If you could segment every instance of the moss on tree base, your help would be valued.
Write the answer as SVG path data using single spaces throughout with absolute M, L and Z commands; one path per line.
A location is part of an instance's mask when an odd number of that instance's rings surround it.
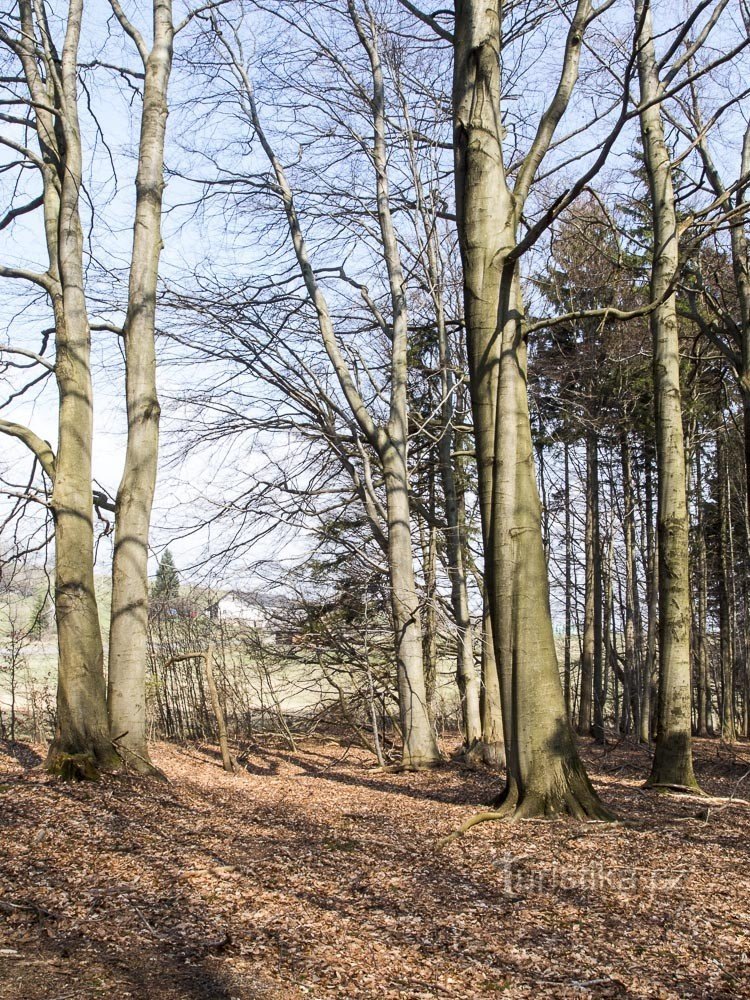
M 81 753 L 73 754 L 62 752 L 55 752 L 50 754 L 45 765 L 48 772 L 66 781 L 98 781 L 101 776 L 101 772 L 92 753 Z

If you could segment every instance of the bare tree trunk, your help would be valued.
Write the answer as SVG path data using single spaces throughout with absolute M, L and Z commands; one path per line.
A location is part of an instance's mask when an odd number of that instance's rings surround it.
M 539 441 L 536 446 L 538 469 L 538 482 L 539 486 L 542 515 L 542 532 L 545 555 L 548 563 L 550 558 L 550 525 L 549 508 L 546 489 L 546 473 L 544 453 L 544 441 Z
M 707 601 L 707 557 L 703 521 L 703 486 L 701 448 L 699 442 L 695 448 L 696 529 L 696 588 L 697 594 L 696 649 L 697 671 L 696 683 L 697 691 L 697 735 L 704 737 L 708 736 L 708 712 L 709 708 L 708 671 L 708 655 L 706 637 L 708 602 Z
M 732 618 L 732 593 L 731 578 L 733 567 L 730 557 L 731 549 L 731 511 L 729 489 L 729 472 L 727 463 L 725 431 L 718 431 L 716 444 L 718 508 L 720 525 L 719 540 L 719 608 L 720 630 L 721 692 L 721 738 L 727 742 L 735 742 L 736 736 L 734 710 L 734 632 Z
M 464 301 L 485 550 L 486 573 L 501 691 L 508 770 L 500 815 L 522 816 L 564 812 L 577 816 L 606 816 L 581 763 L 567 717 L 554 644 L 546 564 L 541 527 L 541 509 L 534 466 L 526 382 L 526 350 L 516 264 L 509 259 L 515 244 L 519 210 L 557 114 L 557 106 L 546 121 L 541 143 L 521 169 L 514 194 L 509 189 L 503 165 L 499 90 L 500 8 L 477 0 L 458 0 L 456 10 L 453 106 L 454 110 L 457 215 L 464 274 Z M 577 73 L 577 44 L 572 57 L 566 49 L 563 92 L 570 92 Z M 589 11 L 580 3 L 570 38 L 582 29 L 577 19 Z
M 409 495 L 409 479 L 407 458 L 408 438 L 408 326 L 406 287 L 390 205 L 385 128 L 385 89 L 374 18 L 366 2 L 365 9 L 369 19 L 369 35 L 361 22 L 353 0 L 349 0 L 348 7 L 357 34 L 370 62 L 373 93 L 373 162 L 375 169 L 378 220 L 389 284 L 392 315 L 391 390 L 389 419 L 380 440 L 380 452 L 385 477 L 389 534 L 388 551 L 399 680 L 401 721 L 404 735 L 403 762 L 406 767 L 428 766 L 439 761 L 440 755 L 428 711 L 418 598 L 414 576 Z
M 435 314 L 442 391 L 441 420 L 442 426 L 438 443 L 438 457 L 445 512 L 446 561 L 451 588 L 451 607 L 456 628 L 456 679 L 460 697 L 464 745 L 468 750 L 480 743 L 482 736 L 482 724 L 480 712 L 480 681 L 475 667 L 472 624 L 470 615 L 466 571 L 466 528 L 463 493 L 457 482 L 460 476 L 459 459 L 454 459 L 453 452 L 457 437 L 454 422 L 456 387 L 452 364 L 450 340 L 445 320 L 443 271 L 438 234 L 434 212 L 430 212 L 425 196 L 420 169 L 420 160 L 411 129 L 406 128 L 410 163 L 417 199 L 417 209 L 424 233 L 425 267 Z M 406 98 L 398 87 L 407 124 L 409 117 Z
M 480 711 L 480 685 L 474 662 L 473 631 L 468 600 L 468 593 L 465 569 L 463 535 L 465 527 L 458 502 L 452 456 L 443 452 L 450 449 L 451 434 L 444 432 L 441 442 L 440 461 L 447 527 L 446 534 L 446 547 L 448 570 L 451 586 L 451 605 L 457 632 L 456 640 L 457 644 L 456 678 L 460 696 L 464 742 L 465 748 L 471 748 L 482 740 L 482 725 Z M 444 450 L 443 441 L 449 446 Z
M 370 63 L 372 82 L 373 138 L 372 155 L 376 178 L 377 212 L 391 299 L 391 394 L 386 425 L 377 425 L 358 389 L 357 384 L 339 346 L 327 302 L 313 269 L 286 173 L 265 132 L 257 110 L 252 85 L 238 48 L 232 46 L 214 21 L 214 34 L 227 55 L 236 80 L 241 88 L 255 132 L 271 166 L 287 220 L 298 266 L 316 313 L 322 341 L 354 420 L 381 460 L 385 483 L 388 530 L 387 553 L 391 586 L 395 649 L 403 740 L 403 764 L 408 767 L 430 766 L 441 759 L 427 708 L 419 601 L 414 572 L 409 493 L 408 452 L 408 327 L 406 287 L 390 208 L 385 133 L 385 91 L 374 20 L 368 11 L 370 35 L 362 23 L 352 1 L 348 4 L 350 16 Z
M 621 462 L 623 482 L 623 530 L 625 553 L 625 619 L 624 638 L 625 670 L 628 702 L 634 709 L 633 725 L 637 734 L 640 725 L 639 682 L 638 659 L 636 649 L 636 631 L 639 635 L 641 626 L 640 620 L 637 572 L 635 548 L 635 513 L 632 483 L 632 470 L 630 446 L 626 432 L 621 435 Z
M 213 669 L 214 656 L 213 649 L 213 644 L 209 643 L 207 650 L 203 657 L 208 689 L 213 712 L 216 719 L 221 756 L 224 770 L 230 773 L 234 773 L 235 765 L 230 753 L 225 715 L 220 702 Z
M 581 764 L 567 718 L 557 662 L 549 603 L 547 568 L 540 525 L 541 511 L 534 469 L 526 386 L 526 364 L 517 281 L 514 277 L 499 314 L 505 318 L 496 428 L 495 467 L 493 491 L 490 593 L 500 635 L 498 648 L 508 760 L 508 781 L 503 806 L 521 816 L 566 812 L 578 817 L 606 817 Z
M 572 716 L 571 685 L 571 635 L 572 613 L 572 549 L 573 545 L 572 530 L 569 455 L 569 445 L 567 440 L 564 444 L 564 494 L 565 528 L 565 621 L 564 644 L 564 695 L 567 715 L 570 720 Z
M 57 454 L 28 429 L 3 421 L 0 430 L 19 438 L 35 453 L 52 484 L 51 507 L 55 533 L 55 606 L 58 646 L 57 724 L 49 751 L 47 766 L 64 774 L 95 777 L 99 767 L 110 767 L 117 761 L 107 723 L 102 641 L 94 585 L 94 544 L 92 487 L 93 392 L 90 365 L 91 339 L 84 288 L 83 237 L 79 207 L 83 173 L 82 150 L 78 112 L 78 52 L 83 16 L 83 0 L 72 0 L 68 7 L 64 42 L 58 57 L 46 19 L 26 0 L 20 0 L 18 7 L 20 30 L 16 40 L 4 35 L 3 40 L 20 61 L 31 100 L 40 152 L 39 162 L 43 183 L 44 226 L 49 263 L 47 274 L 32 278 L 47 291 L 53 308 L 56 349 L 55 375 L 59 397 Z M 78 765 L 67 757 L 86 757 Z
M 493 639 L 491 617 L 487 593 L 483 598 L 481 668 L 482 680 L 481 703 L 482 747 L 482 758 L 485 764 L 494 769 L 500 769 L 506 765 L 506 759 L 500 683 Z
M 153 0 L 154 40 L 150 53 L 138 45 L 145 67 L 145 78 L 136 191 L 136 202 L 127 314 L 124 329 L 128 434 L 124 469 L 116 500 L 109 663 L 108 709 L 111 729 L 128 764 L 142 771 L 151 771 L 146 740 L 146 682 L 148 614 L 148 547 L 151 512 L 157 477 L 160 411 L 156 385 L 155 320 L 159 260 L 161 249 L 161 223 L 165 132 L 168 112 L 167 93 L 172 61 L 173 35 L 171 0 Z
M 743 613 L 743 654 L 741 666 L 741 680 L 743 687 L 743 723 L 742 732 L 746 738 L 750 737 L 750 585 L 748 581 L 747 574 L 743 574 L 742 587 Z M 743 507 L 744 535 L 745 547 L 744 556 L 745 560 L 750 560 L 750 512 L 746 503 Z
M 603 602 L 602 651 L 599 684 L 595 676 L 595 718 L 593 730 L 594 738 L 601 743 L 605 743 L 605 731 L 604 724 L 610 673 L 610 665 L 617 661 L 616 635 L 614 627 L 613 545 L 613 538 L 611 532 L 607 542 L 606 557 L 602 566 L 602 590 Z
M 423 657 L 420 605 L 414 574 L 406 457 L 406 441 L 398 448 L 392 439 L 384 449 L 382 457 L 386 486 L 388 529 L 388 560 L 391 588 L 391 600 L 395 634 L 401 726 L 404 736 L 403 765 L 410 768 L 428 766 L 440 759 L 429 714 Z
M 642 103 L 640 118 L 644 158 L 652 205 L 654 244 L 651 281 L 651 300 L 665 299 L 651 314 L 658 473 L 659 609 L 659 687 L 656 749 L 648 784 L 697 787 L 693 772 L 691 742 L 689 533 L 681 404 L 679 342 L 675 292 L 668 293 L 677 273 L 679 260 L 678 229 L 669 153 L 664 137 L 660 101 L 663 91 L 656 61 L 651 10 L 642 0 L 635 0 L 636 23 L 640 31 L 637 61 Z
M 435 716 L 435 701 L 438 676 L 438 641 L 436 603 L 437 599 L 436 542 L 436 529 L 434 525 L 434 470 L 431 465 L 428 471 L 429 485 L 429 507 L 432 520 L 428 525 L 424 519 L 418 519 L 422 556 L 424 583 L 422 631 L 423 658 L 428 709 L 432 721 Z
M 56 732 L 48 754 L 48 766 L 54 769 L 59 755 L 91 754 L 99 766 L 112 766 L 116 761 L 107 720 L 102 641 L 94 585 L 94 547 L 91 458 L 93 430 L 93 396 L 89 366 L 90 336 L 83 298 L 82 272 L 72 262 L 74 251 L 61 267 L 62 293 L 55 303 L 57 338 L 57 375 L 59 395 L 59 442 L 51 504 L 55 528 L 55 609 L 58 639 L 58 676 Z M 70 218 L 66 241 L 77 242 L 81 231 Z
M 602 642 L 602 589 L 599 514 L 598 442 L 596 432 L 589 430 L 586 437 L 586 515 L 585 538 L 585 598 L 583 652 L 581 664 L 581 671 L 578 732 L 582 735 L 596 735 L 599 740 L 602 736 L 601 707 L 595 704 L 601 684 Z M 592 727 L 592 707 L 596 716 Z
M 452 427 L 455 402 L 453 396 L 455 389 L 440 290 L 437 286 L 435 300 L 438 319 L 439 350 L 443 399 L 442 415 L 443 429 L 439 444 L 439 464 L 444 497 L 446 525 L 446 553 L 451 589 L 451 605 L 457 632 L 457 652 L 456 675 L 461 701 L 464 743 L 469 749 L 482 740 L 482 721 L 480 709 L 480 683 L 475 666 L 473 644 L 473 632 L 470 614 L 464 552 L 466 544 L 466 530 L 463 495 L 459 496 L 452 447 L 456 437 Z M 430 257 L 431 270 L 437 278 L 437 268 L 432 253 Z
M 653 503 L 652 451 L 647 447 L 645 457 L 645 508 L 647 610 L 648 616 L 645 665 L 643 675 L 643 686 L 641 694 L 641 722 L 640 741 L 649 744 L 652 736 L 653 693 L 657 668 L 658 652 L 657 648 L 658 634 L 658 595 L 659 553 L 655 537 Z

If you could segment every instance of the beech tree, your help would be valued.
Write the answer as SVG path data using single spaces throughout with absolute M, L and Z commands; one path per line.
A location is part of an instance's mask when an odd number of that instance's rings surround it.
M 57 452 L 29 428 L 4 420 L 0 430 L 21 440 L 33 453 L 51 484 L 50 506 L 55 528 L 55 607 L 59 653 L 56 735 L 49 751 L 49 764 L 54 767 L 60 755 L 89 754 L 98 766 L 110 766 L 117 762 L 107 720 L 102 642 L 94 586 L 94 539 L 91 459 L 93 428 L 93 393 L 91 377 L 91 331 L 84 289 L 84 241 L 80 204 L 84 164 L 78 108 L 78 53 L 84 14 L 82 0 L 71 0 L 63 26 L 62 46 L 53 36 L 45 13 L 25 0 L 20 0 L 16 30 L 0 28 L 0 41 L 15 56 L 20 73 L 16 107 L 29 108 L 31 117 L 13 122 L 29 136 L 21 141 L 6 135 L 2 144 L 14 150 L 39 173 L 42 193 L 19 207 L 18 215 L 43 207 L 48 269 L 35 272 L 7 265 L 0 266 L 0 277 L 31 282 L 46 293 L 54 316 L 55 364 L 39 355 L 39 364 L 54 372 L 59 396 Z
M 409 768 L 434 765 L 440 757 L 429 717 L 423 653 L 420 602 L 415 579 L 411 527 L 408 451 L 409 425 L 408 398 L 408 319 L 405 280 L 390 202 L 385 126 L 386 112 L 383 70 L 374 20 L 366 4 L 361 11 L 352 1 L 347 8 L 356 35 L 369 63 L 373 137 L 368 149 L 374 173 L 378 224 L 390 296 L 391 316 L 385 321 L 376 310 L 379 322 L 384 323 L 390 344 L 390 378 L 387 419 L 379 422 L 363 397 L 338 340 L 327 298 L 315 271 L 286 170 L 273 147 L 260 116 L 248 70 L 243 59 L 240 41 L 227 24 L 214 17 L 213 30 L 234 76 L 243 107 L 270 165 L 274 182 L 285 215 L 296 259 L 308 296 L 314 305 L 320 337 L 354 421 L 382 466 L 386 493 L 387 553 L 391 587 L 401 722 L 404 742 L 402 763 Z
M 128 295 L 123 328 L 107 320 L 92 322 L 87 297 L 86 252 L 81 204 L 85 164 L 79 109 L 79 51 L 85 12 L 83 0 L 71 0 L 64 15 L 61 48 L 45 8 L 21 1 L 17 33 L 0 28 L 0 40 L 20 63 L 16 105 L 31 107 L 31 119 L 10 117 L 11 130 L 0 141 L 40 174 L 43 194 L 9 210 L 4 225 L 41 207 L 49 266 L 43 273 L 2 265 L 0 276 L 29 282 L 45 290 L 54 316 L 55 362 L 31 351 L 32 361 L 55 375 L 59 396 L 57 452 L 29 428 L 3 419 L 0 431 L 20 439 L 35 455 L 52 487 L 50 506 L 55 525 L 55 606 L 59 651 L 56 736 L 50 749 L 49 765 L 56 768 L 69 756 L 89 755 L 96 766 L 111 767 L 123 756 L 138 769 L 151 770 L 145 739 L 145 677 L 147 646 L 147 562 L 150 515 L 156 476 L 159 410 L 155 385 L 155 304 L 161 236 L 160 231 L 167 96 L 174 32 L 170 0 L 153 0 L 153 42 L 149 45 L 115 0 L 111 10 L 143 61 L 143 94 Z M 100 490 L 92 490 L 92 448 L 94 401 L 91 374 L 91 329 L 113 333 L 124 342 L 128 435 L 123 477 L 115 504 Z M 115 540 L 108 696 L 106 700 L 102 641 L 94 585 L 94 506 L 115 513 Z M 2 350 L 29 356 L 29 350 L 8 346 Z
M 164 355 L 175 428 L 172 456 L 228 453 L 226 480 L 191 477 L 190 501 L 176 493 L 177 533 L 216 529 L 218 558 L 229 574 L 265 539 L 296 536 L 301 568 L 318 545 L 331 561 L 300 571 L 308 625 L 320 606 L 329 636 L 342 624 L 335 604 L 356 578 L 363 598 L 346 605 L 341 644 L 319 659 L 337 685 L 353 655 L 357 711 L 347 721 L 384 761 L 375 700 L 398 705 L 404 767 L 438 763 L 436 678 L 454 670 L 463 756 L 508 769 L 496 816 L 608 816 L 587 778 L 572 730 L 606 743 L 609 727 L 657 744 L 650 784 L 693 790 L 690 733 L 720 728 L 728 741 L 750 724 L 750 630 L 748 460 L 739 461 L 737 422 L 750 428 L 747 212 L 749 133 L 738 102 L 746 94 L 747 11 L 724 0 L 699 0 L 677 18 L 663 0 L 577 0 L 524 6 L 469 0 L 429 13 L 410 0 L 209 0 L 175 24 L 171 0 L 151 0 L 149 28 L 117 0 L 108 0 L 103 23 L 84 0 L 23 1 L 0 19 L 3 88 L 0 177 L 11 194 L 0 228 L 10 235 L 0 267 L 9 335 L 0 346 L 0 375 L 9 382 L 0 433 L 25 446 L 33 462 L 28 481 L 0 469 L 2 561 L 20 546 L 7 527 L 31 505 L 50 515 L 28 546 L 41 553 L 53 531 L 59 654 L 58 727 L 49 762 L 67 768 L 72 756 L 91 774 L 120 760 L 148 774 L 146 675 L 149 648 L 148 559 L 160 440 L 156 318 L 169 308 Z M 96 420 L 119 407 L 128 424 L 117 496 L 110 497 L 93 470 Z M 195 24 L 191 53 L 178 66 L 190 96 L 191 129 L 176 130 L 165 155 L 174 38 Z M 360 623 L 371 649 L 369 587 L 376 578 L 391 604 L 378 607 L 379 632 L 392 627 L 392 657 L 351 653 Z M 108 677 L 94 583 L 110 534 L 113 545 Z M 159 297 L 165 163 L 177 194 L 166 203 L 176 243 Z M 111 89 L 125 95 L 137 138 L 103 114 Z M 55 385 L 57 439 L 30 404 Z M 174 596 L 176 581 L 165 556 L 153 595 Z M 737 131 L 730 156 L 719 155 L 719 126 Z M 325 587 L 339 556 L 357 568 Z M 171 718 L 163 691 L 158 716 Z
M 578 817 L 605 818 L 609 815 L 596 796 L 580 760 L 568 720 L 558 668 L 549 603 L 547 569 L 541 527 L 541 510 L 534 465 L 526 385 L 526 347 L 518 258 L 518 227 L 531 184 L 566 108 L 578 74 L 582 35 L 593 16 L 591 5 L 584 0 L 578 3 L 566 40 L 559 85 L 511 187 L 504 160 L 500 104 L 500 44 L 503 14 L 499 3 L 456 2 L 454 87 L 455 159 L 457 218 L 464 272 L 464 300 L 488 587 L 503 712 L 508 774 L 500 815 L 522 816 L 566 812 Z
M 128 429 L 124 468 L 115 503 L 115 533 L 112 572 L 112 603 L 109 647 L 108 708 L 112 734 L 129 764 L 139 770 L 152 771 L 147 749 L 145 692 L 148 639 L 148 541 L 157 471 L 160 409 L 157 395 L 155 334 L 157 286 L 161 240 L 164 150 L 168 108 L 167 92 L 172 63 L 174 32 L 171 0 L 153 0 L 153 37 L 150 47 L 137 27 L 126 16 L 117 0 L 111 0 L 112 11 L 136 48 L 143 65 L 144 75 L 132 247 L 127 306 L 122 334 L 125 348 L 125 392 Z

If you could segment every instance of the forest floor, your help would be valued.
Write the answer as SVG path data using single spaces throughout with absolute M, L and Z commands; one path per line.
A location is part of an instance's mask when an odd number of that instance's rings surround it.
M 481 824 L 444 849 L 436 845 L 498 791 L 498 777 L 454 764 L 429 772 L 399 775 L 376 770 L 366 753 L 332 741 L 315 740 L 293 751 L 274 745 L 253 748 L 241 774 L 223 773 L 211 748 L 154 745 L 153 756 L 170 782 L 110 776 L 98 784 L 64 784 L 41 771 L 38 747 L 0 745 L 0 999 L 5 1000 L 87 1000 L 110 996 L 143 1000 L 295 1000 L 299 998 L 568 998 L 581 997 L 750 998 L 750 806 L 737 800 L 750 794 L 750 745 L 696 741 L 696 771 L 707 793 L 735 798 L 722 804 L 642 791 L 648 752 L 627 742 L 581 746 L 595 785 L 626 825 L 553 821 Z

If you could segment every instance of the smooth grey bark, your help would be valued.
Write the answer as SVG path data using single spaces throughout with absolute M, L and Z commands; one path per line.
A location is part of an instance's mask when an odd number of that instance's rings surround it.
M 436 232 L 433 224 L 427 242 L 427 256 L 437 322 L 442 399 L 441 418 L 443 427 L 438 448 L 439 466 L 444 499 L 446 526 L 446 559 L 451 589 L 451 605 L 457 632 L 456 678 L 460 696 L 464 745 L 468 749 L 481 742 L 483 729 L 480 702 L 480 681 L 475 668 L 473 630 L 470 613 L 465 559 L 466 531 L 463 497 L 459 492 L 453 454 L 456 437 L 453 425 L 456 386 L 451 365 L 450 347 L 443 306 L 442 283 L 438 281 Z M 499 703 L 496 707 L 499 717 Z
M 124 468 L 116 499 L 108 685 L 108 707 L 111 731 L 126 762 L 139 771 L 152 771 L 146 740 L 146 686 L 148 615 L 148 547 L 151 513 L 157 477 L 160 408 L 157 395 L 155 335 L 157 286 L 160 255 L 165 133 L 168 113 L 167 93 L 172 61 L 174 33 L 171 0 L 153 0 L 153 44 L 150 50 L 114 2 L 115 11 L 127 33 L 135 32 L 136 45 L 143 60 L 145 72 L 133 236 L 127 312 L 124 327 L 126 402 L 128 429 Z
M 496 659 L 489 602 L 486 590 L 483 599 L 481 666 L 482 683 L 480 704 L 481 718 L 481 756 L 485 764 L 494 769 L 498 770 L 506 766 L 506 758 L 500 683 Z
M 579 2 L 569 31 L 560 83 L 511 191 L 504 170 L 500 108 L 500 4 L 474 0 L 456 0 L 453 101 L 457 220 L 463 267 L 465 320 L 478 466 L 487 584 L 500 682 L 508 768 L 506 787 L 498 814 L 515 817 L 566 812 L 578 817 L 607 817 L 584 771 L 567 717 L 555 649 L 527 395 L 524 321 L 516 262 L 513 257 L 520 214 L 536 170 L 548 147 L 577 77 L 581 36 L 591 5 Z
M 570 481 L 570 467 L 569 444 L 565 440 L 564 445 L 564 507 L 565 529 L 565 621 L 564 644 L 564 696 L 567 716 L 570 720 L 572 716 L 571 681 L 571 635 L 572 613 L 572 556 L 573 550 Z
M 422 518 L 418 518 L 418 523 L 422 556 L 422 569 L 424 581 L 424 590 L 422 598 L 422 638 L 424 670 L 429 714 L 434 726 L 435 712 L 435 701 L 438 678 L 438 663 L 439 649 L 438 644 L 437 599 L 437 531 L 435 524 L 434 466 L 430 465 L 428 473 L 429 524 Z
M 430 717 L 423 657 L 422 630 L 419 596 L 414 575 L 408 483 L 405 449 L 389 440 L 383 445 L 382 460 L 386 488 L 388 533 L 388 558 L 391 589 L 391 603 L 395 634 L 400 715 L 404 742 L 401 761 L 407 768 L 428 766 L 440 759 Z
M 641 0 L 635 0 L 635 21 L 640 32 L 637 60 L 641 104 L 640 121 L 644 160 L 651 202 L 654 247 L 651 276 L 651 299 L 661 303 L 651 314 L 658 481 L 657 505 L 659 557 L 659 680 L 656 748 L 648 784 L 695 788 L 691 744 L 691 703 L 689 537 L 680 379 L 679 335 L 674 284 L 679 264 L 679 236 L 670 158 L 664 135 L 661 107 L 663 88 L 656 59 L 651 8 Z
M 0 431 L 15 435 L 34 451 L 52 483 L 51 507 L 55 539 L 55 608 L 58 648 L 57 714 L 55 735 L 49 750 L 47 766 L 66 774 L 74 773 L 64 758 L 84 755 L 94 766 L 81 764 L 79 774 L 95 777 L 98 768 L 112 766 L 116 761 L 107 722 L 102 642 L 94 586 L 94 544 L 92 484 L 93 392 L 90 363 L 91 339 L 84 286 L 83 235 L 79 209 L 83 167 L 78 108 L 78 51 L 83 19 L 83 0 L 72 0 L 68 6 L 63 44 L 58 57 L 47 24 L 28 0 L 19 0 L 20 33 L 16 39 L 2 32 L 0 39 L 19 58 L 31 100 L 40 153 L 37 163 L 42 175 L 44 226 L 49 265 L 47 273 L 32 278 L 47 291 L 53 309 L 56 353 L 54 369 L 58 393 L 58 443 L 56 455 L 29 430 L 4 422 Z
M 450 447 L 453 436 L 446 429 L 441 439 L 439 460 L 444 497 L 446 521 L 446 559 L 451 589 L 451 606 L 456 629 L 457 656 L 456 661 L 456 679 L 460 697 L 464 746 L 469 749 L 482 740 L 482 725 L 480 709 L 480 681 L 475 667 L 474 656 L 473 628 L 470 613 L 464 557 L 464 539 L 465 525 L 461 514 Z
M 364 8 L 369 20 L 369 34 L 360 18 L 353 0 L 349 0 L 348 9 L 360 42 L 369 59 L 372 83 L 373 131 L 373 161 L 376 177 L 377 214 L 390 291 L 392 315 L 391 386 L 389 417 L 383 434 L 379 435 L 379 448 L 386 484 L 389 533 L 389 562 L 392 586 L 392 603 L 396 633 L 401 715 L 404 735 L 403 762 L 406 767 L 430 766 L 440 760 L 440 756 L 428 709 L 418 597 L 414 572 L 409 496 L 408 443 L 408 330 L 407 291 L 390 204 L 386 134 L 386 109 L 384 81 L 374 18 L 366 2 Z
M 438 446 L 438 463 L 444 502 L 445 528 L 445 555 L 451 590 L 451 608 L 456 629 L 456 679 L 460 700 L 464 748 L 470 749 L 480 744 L 482 735 L 480 703 L 480 679 L 475 668 L 473 627 L 470 614 L 465 553 L 467 542 L 463 492 L 459 490 L 460 459 L 454 456 L 457 437 L 454 421 L 457 388 L 452 361 L 450 339 L 445 319 L 444 294 L 444 270 L 435 215 L 428 205 L 420 170 L 420 157 L 415 145 L 407 101 L 397 80 L 396 85 L 407 127 L 406 136 L 410 167 L 416 195 L 416 212 L 424 234 L 424 266 L 435 317 L 442 397 Z

